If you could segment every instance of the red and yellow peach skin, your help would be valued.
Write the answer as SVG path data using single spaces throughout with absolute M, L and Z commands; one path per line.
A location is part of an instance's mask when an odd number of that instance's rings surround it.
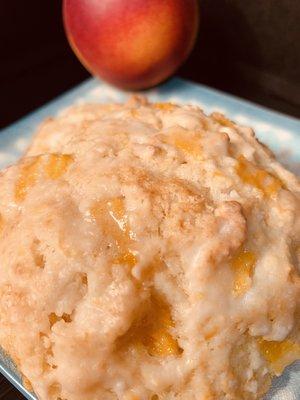
M 139 89 L 152 86 L 162 81 L 171 75 L 182 63 L 187 57 L 192 49 L 198 29 L 198 0 L 68 0 L 64 0 L 63 7 L 64 23 L 69 41 L 75 53 L 88 70 L 94 74 L 115 85 L 127 89 Z

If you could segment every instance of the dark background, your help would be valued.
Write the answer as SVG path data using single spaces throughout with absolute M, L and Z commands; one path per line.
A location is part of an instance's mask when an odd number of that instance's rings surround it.
M 178 73 L 181 76 L 251 100 L 300 118 L 300 0 L 201 0 L 201 19 L 199 39 L 191 57 Z M 1 0 L 0 13 L 0 126 L 5 126 L 85 79 L 89 76 L 72 53 L 65 38 L 61 18 L 61 0 Z M 22 398 L 16 392 L 11 392 L 0 377 L 0 398 L 8 400 Z
M 179 75 L 240 96 L 296 116 L 300 118 L 300 0 L 201 0 L 201 21 L 199 39 L 192 56 L 179 72 Z M 7 125 L 90 76 L 71 52 L 65 37 L 61 20 L 61 0 L 1 0 L 0 15 L 0 126 Z

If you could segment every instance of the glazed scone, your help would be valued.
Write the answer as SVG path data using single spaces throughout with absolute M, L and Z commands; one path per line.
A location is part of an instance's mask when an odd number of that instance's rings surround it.
M 217 113 L 207 116 L 197 107 L 150 103 L 143 100 L 121 105 L 87 105 L 74 107 L 42 124 L 25 157 L 0 174 L 0 247 L 1 259 L 0 282 L 0 344 L 12 358 L 40 400 L 257 400 L 267 390 L 272 376 L 281 372 L 285 366 L 300 357 L 299 333 L 300 181 L 279 164 L 268 149 L 257 141 L 251 129 L 239 126 Z

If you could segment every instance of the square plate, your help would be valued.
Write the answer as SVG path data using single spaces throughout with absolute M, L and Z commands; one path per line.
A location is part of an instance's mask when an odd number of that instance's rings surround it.
M 247 125 L 253 127 L 258 138 L 272 149 L 283 163 L 292 171 L 300 175 L 300 120 L 279 113 L 209 88 L 180 79 L 176 78 L 159 87 L 142 93 L 150 99 L 156 101 L 168 101 L 180 103 L 188 103 L 198 105 L 206 112 L 218 111 L 224 113 L 231 119 L 242 125 Z M 35 130 L 45 117 L 54 115 L 62 109 L 71 105 L 87 102 L 120 102 L 126 100 L 129 94 L 113 88 L 96 79 L 91 78 L 83 83 L 10 126 L 0 131 L 0 169 L 16 161 L 27 147 Z M 286 369 L 284 374 L 279 378 L 274 380 L 273 386 L 265 400 L 295 400 L 300 399 L 300 362 L 296 362 L 290 367 Z M 11 360 L 0 350 L 0 372 L 29 400 L 36 400 L 35 396 L 24 388 L 19 375 Z

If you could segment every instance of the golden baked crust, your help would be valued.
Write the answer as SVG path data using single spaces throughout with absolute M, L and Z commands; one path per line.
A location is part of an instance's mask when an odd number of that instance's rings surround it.
M 257 141 L 251 129 L 239 126 L 217 113 L 207 117 L 199 108 L 135 100 L 125 105 L 87 105 L 74 107 L 42 125 L 25 157 L 19 163 L 4 170 L 0 177 L 0 245 L 1 261 L 0 284 L 0 344 L 10 354 L 41 400 L 255 400 L 266 391 L 271 376 L 300 355 L 298 318 L 300 282 L 299 275 L 299 180 L 278 163 L 268 149 Z

